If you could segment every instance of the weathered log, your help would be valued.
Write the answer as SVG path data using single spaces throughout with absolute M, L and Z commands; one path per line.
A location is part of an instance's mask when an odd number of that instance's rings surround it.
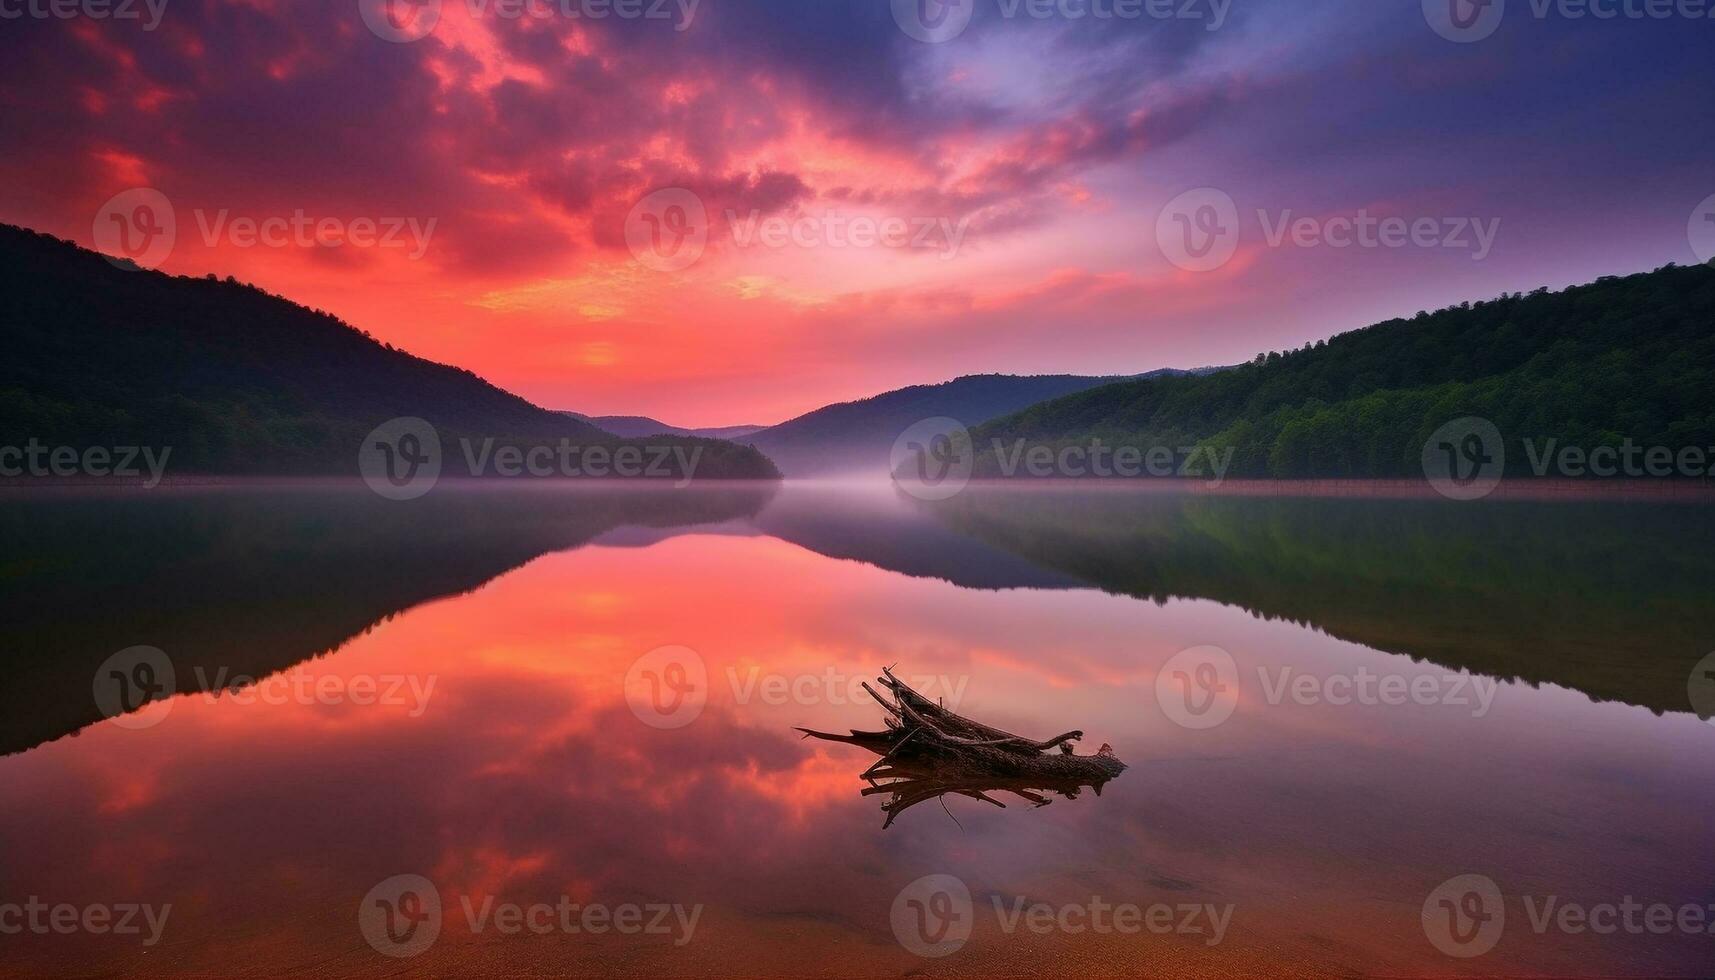
M 1102 785 L 1126 769 L 1106 743 L 1094 756 L 1075 755 L 1071 744 L 1084 736 L 1079 730 L 1039 742 L 967 719 L 926 698 L 885 669 L 878 682 L 892 695 L 891 702 L 866 683 L 862 686 L 886 710 L 886 730 L 877 732 L 853 730 L 846 736 L 798 728 L 805 736 L 859 746 L 881 757 L 859 777 L 871 784 L 860 795 L 887 795 L 885 829 L 905 808 L 950 794 L 970 797 L 1002 808 L 1006 805 L 986 794 L 1005 791 L 1041 807 L 1051 802 L 1043 792 L 1075 799 L 1086 785 L 1100 795 Z

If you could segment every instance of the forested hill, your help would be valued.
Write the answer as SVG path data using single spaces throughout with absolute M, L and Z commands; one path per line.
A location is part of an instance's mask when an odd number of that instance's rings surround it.
M 701 428 L 689 428 L 671 425 L 646 416 L 590 416 L 574 412 L 564 412 L 569 416 L 596 426 L 604 431 L 620 437 L 629 438 L 662 435 L 675 435 L 736 441 L 746 441 L 748 437 L 766 428 L 762 425 L 743 425 Z
M 338 319 L 233 280 L 185 277 L 121 267 L 98 253 L 19 227 L 0 225 L 0 324 L 5 344 L 0 363 L 0 445 L 44 444 L 77 447 L 128 445 L 170 447 L 176 473 L 315 474 L 356 475 L 360 442 L 375 426 L 397 417 L 421 417 L 437 427 L 446 446 L 461 438 L 494 439 L 500 445 L 547 444 L 565 438 L 579 445 L 622 445 L 621 441 L 585 422 L 542 409 L 459 368 L 434 363 L 385 345 Z M 702 448 L 697 475 L 775 478 L 773 465 L 756 450 L 723 442 L 657 439 L 651 442 L 693 443 Z
M 908 427 L 925 419 L 946 417 L 970 427 L 1046 400 L 1108 384 L 1121 377 L 980 375 L 961 377 L 944 383 L 895 389 L 863 400 L 829 405 L 746 437 L 746 441 L 759 446 L 791 477 L 887 473 L 894 441 Z M 1168 369 L 1137 377 L 1183 373 Z
M 1268 353 L 1239 368 L 1204 376 L 1158 378 L 1114 384 L 1055 399 L 985 424 L 973 431 L 979 477 L 1008 475 L 993 449 L 995 443 L 1064 446 L 1100 439 L 1108 446 L 1232 448 L 1234 454 L 1227 477 L 1421 477 L 1424 442 L 1442 425 L 1469 415 L 1493 421 L 1506 441 L 1506 472 L 1521 475 L 1533 472 L 1525 438 L 1591 448 L 1630 441 L 1645 446 L 1715 448 L 1715 268 L 1668 266 L 1653 272 L 1603 280 L 1558 292 L 1540 290 L 1380 323 L 1293 351 Z

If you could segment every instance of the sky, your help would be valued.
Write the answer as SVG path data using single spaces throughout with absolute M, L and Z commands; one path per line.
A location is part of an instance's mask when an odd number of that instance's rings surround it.
M 232 276 L 338 316 L 397 348 L 466 368 L 545 407 L 597 414 L 647 414 L 678 425 L 770 424 L 833 402 L 978 372 L 1115 374 L 1232 363 L 1423 309 L 1715 257 L 1715 2 L 1682 0 L 1068 0 L 288 0 L 0 0 L 0 218 L 178 274 Z

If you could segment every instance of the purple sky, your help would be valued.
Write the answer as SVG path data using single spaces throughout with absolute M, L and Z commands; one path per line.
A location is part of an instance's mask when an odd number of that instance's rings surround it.
M 815 0 L 638 0 L 627 18 L 592 0 L 540 0 L 530 16 L 508 16 L 508 0 L 443 0 L 433 29 L 415 41 L 386 41 L 384 0 L 171 0 L 132 19 L 33 17 L 27 0 L 0 0 L 0 217 L 181 273 L 233 275 L 334 313 L 409 351 L 462 365 L 549 407 L 658 416 L 679 424 L 770 423 L 829 402 L 968 373 L 1118 373 L 1236 361 L 1426 307 L 1710 258 L 1715 238 L 1691 236 L 1715 188 L 1715 5 L 1597 1 L 1609 20 L 1532 0 L 1472 8 L 1463 0 L 1179 0 L 1079 2 Z M 119 241 L 140 200 L 172 221 L 172 248 L 145 256 L 141 231 Z M 398 32 L 428 26 L 410 0 L 394 0 Z M 245 221 L 276 219 L 275 237 L 256 241 Z M 925 14 L 957 35 L 925 43 Z

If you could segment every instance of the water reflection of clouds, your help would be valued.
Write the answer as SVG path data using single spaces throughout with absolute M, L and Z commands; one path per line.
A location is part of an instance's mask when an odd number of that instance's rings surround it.
M 357 941 L 349 910 L 373 883 L 401 871 L 430 875 L 448 898 L 494 892 L 510 899 L 703 902 L 710 906 L 709 942 L 722 951 L 748 951 L 735 936 L 815 935 L 818 950 L 864 949 L 867 964 L 894 964 L 885 914 L 898 888 L 924 873 L 958 874 L 981 902 L 993 894 L 1076 900 L 1234 900 L 1239 906 L 1225 962 L 1277 947 L 1299 957 L 1325 947 L 1406 972 L 1429 963 L 1412 952 L 1417 919 L 1388 911 L 1469 864 L 1509 881 L 1551 873 L 1556 888 L 1648 884 L 1673 899 L 1705 886 L 1712 858 L 1666 842 L 1699 840 L 1715 780 L 1693 750 L 1707 747 L 1707 728 L 1558 690 L 1517 689 L 1485 720 L 1414 711 L 1244 710 L 1213 733 L 1178 730 L 1150 702 L 1154 672 L 1179 648 L 1219 641 L 1246 664 L 1275 659 L 1342 670 L 1363 662 L 1430 668 L 1209 601 L 1144 602 L 1091 590 L 981 591 L 822 557 L 772 538 L 684 534 L 641 548 L 592 547 L 542 557 L 468 594 L 412 608 L 304 668 L 315 672 L 436 675 L 434 699 L 419 718 L 387 706 L 211 703 L 187 697 L 159 727 L 136 733 L 103 725 L 3 762 L 10 804 L 0 814 L 0 836 L 17 886 L 108 898 L 115 889 L 181 905 L 177 942 L 296 964 Z M 1014 731 L 1044 735 L 1079 726 L 1135 767 L 1103 795 L 1028 812 L 951 800 L 963 830 L 930 805 L 911 811 L 884 837 L 873 802 L 860 801 L 852 753 L 799 741 L 789 727 L 873 728 L 874 705 L 740 702 L 726 669 L 754 663 L 775 674 L 872 673 L 895 661 L 911 672 L 973 675 L 962 711 Z M 638 722 L 620 684 L 634 657 L 667 642 L 695 648 L 710 666 L 710 704 L 688 728 L 664 732 Z M 1572 966 L 1603 962 L 1601 946 L 1548 950 L 1525 944 L 1518 961 Z M 1628 773 L 1629 799 L 1612 797 L 1613 773 Z M 91 947 L 92 963 L 118 953 Z

